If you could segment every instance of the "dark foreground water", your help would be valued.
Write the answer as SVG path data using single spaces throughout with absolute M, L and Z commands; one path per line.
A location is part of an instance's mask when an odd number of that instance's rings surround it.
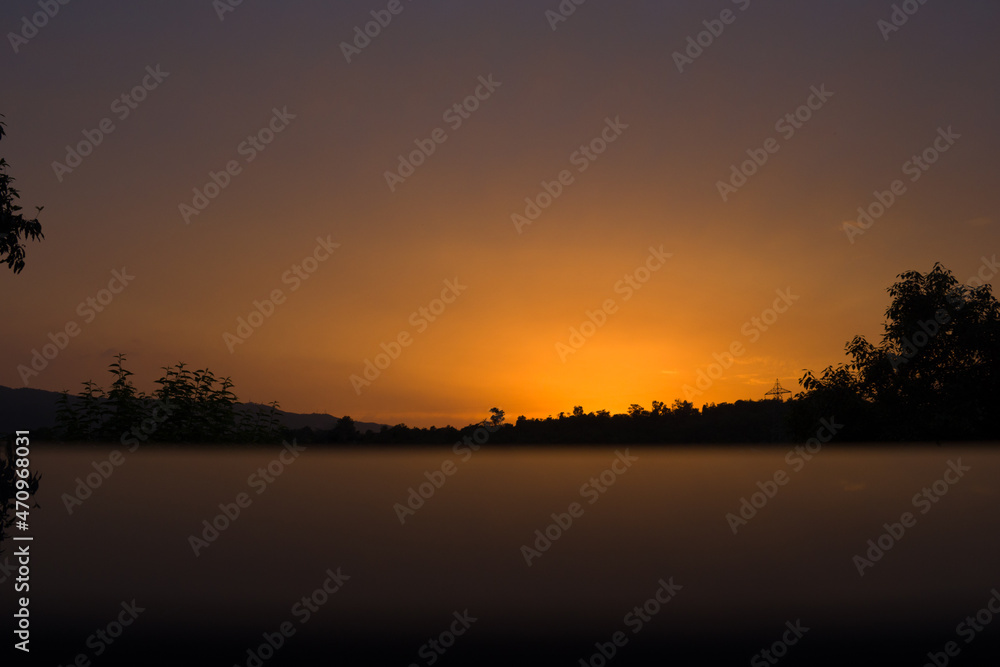
M 370 452 L 308 449 L 279 458 L 279 449 L 138 449 L 68 513 L 66 502 L 110 454 L 111 448 L 34 448 L 32 465 L 43 472 L 39 503 L 30 516 L 32 656 L 49 665 L 91 664 L 342 665 L 519 665 L 910 664 L 997 664 L 1000 630 L 1000 449 L 985 447 L 825 448 L 808 461 L 784 448 L 684 448 L 490 449 L 471 454 L 448 448 Z M 11 627 L 13 575 L 0 572 L 5 627 Z M 404 511 L 411 488 L 428 496 L 413 512 Z M 7 542 L 3 553 L 9 565 L 15 545 Z

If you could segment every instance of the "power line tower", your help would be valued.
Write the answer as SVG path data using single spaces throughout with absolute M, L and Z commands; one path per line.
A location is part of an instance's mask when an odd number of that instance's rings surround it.
M 792 394 L 789 390 L 785 389 L 780 385 L 780 381 L 776 379 L 775 386 L 764 395 L 769 399 L 770 406 L 768 410 L 771 414 L 771 443 L 784 442 L 787 438 L 787 429 L 785 425 L 787 417 L 787 407 L 783 401 L 783 394 Z
M 776 378 L 776 383 L 772 389 L 765 393 L 765 396 L 770 397 L 772 400 L 783 401 L 782 394 L 791 394 L 790 390 L 785 389 L 780 385 L 780 381 Z

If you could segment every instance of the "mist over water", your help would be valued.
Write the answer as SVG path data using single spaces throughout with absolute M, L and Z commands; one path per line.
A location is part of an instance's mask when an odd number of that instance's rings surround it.
M 956 624 L 984 607 L 1000 580 L 1000 511 L 997 506 L 1000 452 L 974 447 L 828 447 L 813 454 L 788 447 L 710 449 L 636 447 L 482 450 L 464 459 L 448 448 L 367 452 L 310 448 L 278 467 L 280 449 L 145 449 L 132 453 L 69 515 L 64 500 L 110 451 L 99 446 L 36 450 L 35 460 L 44 477 L 34 515 L 36 574 L 32 610 L 40 619 L 39 642 L 67 664 L 87 648 L 87 639 L 133 599 L 145 610 L 116 644 L 107 646 L 101 662 L 142 650 L 138 643 L 181 638 L 227 664 L 246 664 L 248 651 L 287 621 L 297 630 L 278 651 L 277 664 L 300 651 L 327 651 L 363 661 L 428 664 L 417 652 L 465 611 L 476 619 L 447 653 L 499 659 L 495 646 L 549 646 L 562 664 L 579 664 L 621 631 L 628 643 L 616 649 L 615 664 L 683 653 L 694 664 L 722 654 L 747 660 L 776 641 L 796 620 L 809 629 L 787 655 L 822 656 L 853 641 L 898 652 L 903 636 L 914 663 L 954 639 Z M 339 588 L 307 615 L 301 602 L 340 572 Z M 987 646 L 997 629 L 986 626 L 965 651 Z M 887 549 L 860 569 L 855 557 L 869 559 L 870 541 Z M 651 602 L 665 584 L 676 587 L 668 602 Z M 221 521 L 220 503 L 233 515 L 243 493 L 238 517 Z M 208 540 L 203 520 L 225 527 Z

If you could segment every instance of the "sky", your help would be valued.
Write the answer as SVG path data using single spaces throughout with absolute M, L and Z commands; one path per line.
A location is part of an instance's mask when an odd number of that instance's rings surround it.
M 710 2 L 501 1 L 283 2 L 71 2 L 11 0 L 0 6 L 0 86 L 7 133 L 0 145 L 27 213 L 39 205 L 45 240 L 28 245 L 25 271 L 0 275 L 3 313 L 0 385 L 77 391 L 86 379 L 108 386 L 107 364 L 124 352 L 138 388 L 152 392 L 163 367 L 180 362 L 232 378 L 239 399 L 390 424 L 456 426 L 485 419 L 494 405 L 515 416 L 544 417 L 573 409 L 625 411 L 630 404 L 685 399 L 700 405 L 761 398 L 776 380 L 795 392 L 802 373 L 845 361 L 844 344 L 859 333 L 877 343 L 896 275 L 942 263 L 962 282 L 994 277 L 998 247 L 1000 72 L 1000 6 L 985 0 L 910 2 L 717 0 Z

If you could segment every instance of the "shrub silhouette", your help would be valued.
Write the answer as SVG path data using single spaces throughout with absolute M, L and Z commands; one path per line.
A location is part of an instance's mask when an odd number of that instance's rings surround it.
M 72 398 L 65 391 L 60 398 L 57 415 L 57 430 L 63 438 L 71 440 L 124 440 L 130 433 L 141 441 L 190 442 L 240 442 L 247 443 L 272 442 L 281 438 L 277 402 L 264 406 L 238 404 L 231 378 L 218 378 L 208 369 L 189 371 L 183 363 L 163 368 L 164 374 L 154 382 L 159 386 L 149 397 L 136 390 L 130 379 L 133 374 L 124 367 L 125 354 L 118 354 L 108 370 L 115 378 L 108 393 L 89 379 L 80 395 Z

